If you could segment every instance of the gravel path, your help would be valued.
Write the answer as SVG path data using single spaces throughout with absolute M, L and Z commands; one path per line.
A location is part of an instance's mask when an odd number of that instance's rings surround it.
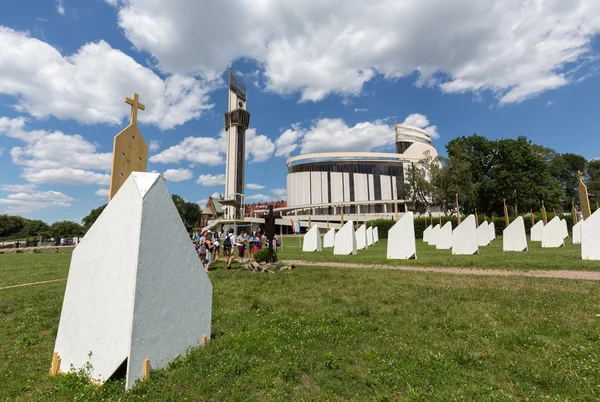
M 35 285 L 51 283 L 66 281 L 68 279 L 66 278 L 60 278 L 62 279 L 57 279 L 44 281 L 29 283 L 15 285 L 3 287 L 0 287 L 0 290 L 3 290 L 17 288 Z
M 447 268 L 431 267 L 403 266 L 379 265 L 370 264 L 365 265 L 361 264 L 353 264 L 333 262 L 312 262 L 297 260 L 286 260 L 285 263 L 306 266 L 334 267 L 353 268 L 368 268 L 423 272 L 434 272 L 464 275 L 503 276 L 531 277 L 588 280 L 600 281 L 600 272 L 578 271 L 556 270 L 515 271 L 492 269 Z

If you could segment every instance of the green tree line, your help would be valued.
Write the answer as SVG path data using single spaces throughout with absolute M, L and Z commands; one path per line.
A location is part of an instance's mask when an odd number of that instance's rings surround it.
M 572 202 L 579 206 L 578 191 L 578 171 L 582 172 L 589 192 L 592 209 L 596 209 L 596 202 L 600 200 L 600 160 L 587 161 L 583 156 L 571 153 L 561 154 L 550 148 L 535 144 L 523 136 L 513 139 L 488 140 L 476 134 L 467 137 L 463 136 L 452 140 L 446 145 L 447 157 L 427 158 L 409 167 L 405 174 L 406 180 L 400 189 L 401 194 L 409 203 L 409 209 L 423 214 L 439 207 L 446 213 L 454 213 L 457 193 L 462 214 L 478 212 L 488 215 L 503 216 L 503 200 L 505 200 L 512 216 L 532 211 L 539 211 L 543 200 L 548 211 L 570 212 Z
M 29 220 L 20 216 L 6 215 L 8 214 L 0 215 L 0 239 L 6 240 L 26 238 L 30 237 L 61 238 L 68 238 L 82 236 L 89 230 L 96 220 L 104 210 L 107 204 L 105 204 L 90 211 L 88 215 L 82 219 L 82 224 L 70 221 L 62 221 L 56 222 L 50 225 L 41 220 Z M 200 218 L 200 208 L 197 204 L 188 202 L 178 195 L 173 193 L 172 198 L 185 226 L 189 230 L 198 225 Z

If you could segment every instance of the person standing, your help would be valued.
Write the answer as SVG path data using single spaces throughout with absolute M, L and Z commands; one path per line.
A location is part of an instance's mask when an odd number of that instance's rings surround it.
M 243 260 L 245 256 L 246 241 L 245 232 L 242 230 L 236 239 L 236 243 L 238 248 L 238 256 L 240 260 L 240 262 L 244 262 Z
M 209 267 L 212 262 L 212 253 L 214 249 L 212 238 L 212 234 L 209 229 L 205 235 L 204 237 L 204 241 L 205 255 L 203 263 L 204 263 L 205 272 L 209 273 Z
M 236 241 L 233 228 L 230 228 L 225 237 L 223 243 L 223 251 L 224 257 L 227 262 L 227 269 L 231 269 L 232 262 L 234 261 L 234 253 L 233 249 L 236 245 Z
M 220 240 L 219 233 L 215 231 L 213 239 L 213 258 L 214 262 L 218 262 L 219 260 L 220 244 Z

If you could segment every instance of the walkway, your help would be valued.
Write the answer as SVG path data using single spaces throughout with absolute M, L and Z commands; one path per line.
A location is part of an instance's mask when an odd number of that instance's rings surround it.
M 294 261 L 286 260 L 285 263 L 301 266 L 335 267 L 350 268 L 367 268 L 423 272 L 433 272 L 463 275 L 502 276 L 532 277 L 545 278 L 573 279 L 580 280 L 589 280 L 600 281 L 600 272 L 580 271 L 556 270 L 512 271 L 508 270 L 488 269 L 452 268 L 405 266 L 377 265 L 371 264 L 367 265 L 330 262 L 311 262 L 298 260 Z

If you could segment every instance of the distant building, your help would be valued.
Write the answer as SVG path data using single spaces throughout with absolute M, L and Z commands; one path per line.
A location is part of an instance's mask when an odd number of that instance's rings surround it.
M 199 227 L 203 228 L 208 225 L 208 220 L 214 220 L 223 218 L 224 213 L 222 204 L 223 196 L 215 197 L 210 196 L 206 205 L 201 211 L 201 214 L 199 223 Z
M 262 216 L 264 212 L 268 209 L 269 206 L 273 206 L 273 208 L 284 208 L 287 206 L 287 202 L 283 200 L 279 200 L 281 201 L 266 202 L 250 204 L 245 204 L 245 216 L 248 217 Z
M 311 215 L 317 220 L 333 219 L 335 215 L 339 216 L 342 208 L 348 219 L 355 219 L 359 214 L 361 220 L 379 217 L 393 217 L 396 199 L 400 213 L 406 211 L 404 198 L 401 192 L 401 185 L 405 180 L 405 172 L 412 165 L 426 158 L 436 158 L 438 154 L 428 133 L 420 128 L 404 124 L 395 124 L 395 153 L 355 152 L 340 152 L 305 154 L 289 158 L 286 163 L 288 168 L 287 181 L 287 207 L 279 211 L 285 215 Z

